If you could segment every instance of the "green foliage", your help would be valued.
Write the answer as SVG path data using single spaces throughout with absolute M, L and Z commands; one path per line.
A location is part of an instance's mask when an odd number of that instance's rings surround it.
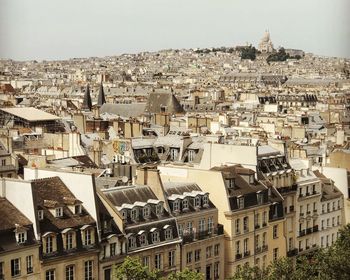
M 148 267 L 144 267 L 137 258 L 126 257 L 123 263 L 119 267 L 114 267 L 112 279 L 115 280 L 152 280 L 161 279 L 166 280 L 164 279 L 173 280 L 204 280 L 204 276 L 200 273 L 186 269 L 183 271 L 175 272 L 171 274 L 166 278 L 160 276 L 160 272 L 156 270 L 149 271 Z
M 273 53 L 268 56 L 266 60 L 269 64 L 271 62 L 286 61 L 288 59 L 296 59 L 298 60 L 302 58 L 300 55 L 291 56 L 287 53 L 286 52 L 284 48 L 280 48 L 278 51 L 278 52 Z
M 242 268 L 238 269 L 234 276 L 229 280 L 299 280 L 303 279 L 312 280 L 346 280 L 350 279 L 350 224 L 349 224 L 340 230 L 340 235 L 336 242 L 330 247 L 325 249 L 321 249 L 309 255 L 298 257 L 295 262 L 289 258 L 281 258 L 274 262 L 265 269 L 261 269 L 258 267 L 253 267 L 245 266 Z
M 126 258 L 122 264 L 116 268 L 114 268 L 112 280 L 154 280 L 159 279 L 159 275 L 158 271 L 149 271 L 148 267 L 146 267 L 142 266 L 138 259 L 127 257 Z
M 246 47 L 243 47 L 239 48 L 240 51 L 240 55 L 241 59 L 246 59 L 255 60 L 256 58 L 257 51 L 256 48 L 250 45 Z
M 171 280 L 204 280 L 204 276 L 200 273 L 193 271 L 188 270 L 190 269 L 185 269 L 184 271 L 176 272 L 177 273 L 173 273 L 166 279 Z

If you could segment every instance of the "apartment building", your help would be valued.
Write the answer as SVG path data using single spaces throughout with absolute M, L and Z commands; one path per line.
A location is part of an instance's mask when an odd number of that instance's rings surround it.
M 181 253 L 181 270 L 187 268 L 202 273 L 207 280 L 214 279 L 224 279 L 224 243 L 223 226 L 218 223 L 218 210 L 210 200 L 208 192 L 203 192 L 199 186 L 194 183 L 172 182 L 164 182 L 163 184 L 166 197 L 172 214 L 177 220 L 179 230 L 179 234 L 182 238 Z
M 30 279 L 37 280 L 41 279 L 40 273 L 39 244 L 34 236 L 33 223 L 11 203 L 5 197 L 0 197 L 0 279 Z
M 236 272 L 238 266 L 242 266 L 247 263 L 251 265 L 267 266 L 273 259 L 286 255 L 286 243 L 284 233 L 284 211 L 282 203 L 283 199 L 274 187 L 268 185 L 270 181 L 258 181 L 255 177 L 255 171 L 238 165 L 232 166 L 225 166 L 215 167 L 209 170 L 189 168 L 182 166 L 175 166 L 167 165 L 158 167 L 163 181 L 177 182 L 175 181 L 190 182 L 196 181 L 203 191 L 210 193 L 211 200 L 218 209 L 218 222 L 224 226 L 225 242 L 225 278 L 230 277 Z

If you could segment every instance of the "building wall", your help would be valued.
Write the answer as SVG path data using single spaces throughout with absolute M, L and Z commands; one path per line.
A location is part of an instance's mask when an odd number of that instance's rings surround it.
M 3 262 L 4 279 L 9 279 L 32 280 L 40 280 L 40 268 L 39 253 L 38 244 L 33 246 L 26 246 L 14 251 L 11 251 L 0 253 L 0 262 Z M 20 276 L 12 278 L 11 275 L 11 260 L 15 259 L 20 258 Z M 26 258 L 28 256 L 32 256 L 33 266 L 33 273 L 27 273 Z

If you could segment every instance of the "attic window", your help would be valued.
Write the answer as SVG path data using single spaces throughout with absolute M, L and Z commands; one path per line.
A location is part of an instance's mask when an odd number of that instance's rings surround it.
M 75 205 L 75 214 L 81 214 L 82 210 L 82 207 L 79 203 L 79 205 Z
M 143 218 L 149 218 L 150 214 L 150 210 L 149 206 L 145 206 L 143 209 Z
M 198 196 L 196 196 L 194 200 L 194 206 L 198 208 L 200 207 L 200 202 L 201 198 Z
M 229 179 L 227 180 L 228 186 L 228 188 L 234 188 L 235 186 L 235 180 L 233 179 Z
M 62 207 L 58 207 L 57 209 L 56 207 L 56 217 L 62 217 L 63 215 L 63 208 Z
M 160 203 L 156 205 L 156 215 L 159 216 L 163 214 L 163 208 L 162 203 L 161 205 Z
M 26 242 L 27 238 L 27 234 L 26 231 L 20 231 L 22 232 L 18 232 L 16 235 L 17 242 L 18 244 L 22 244 Z
M 42 210 L 38 210 L 38 218 L 39 220 L 43 220 L 44 216 L 44 211 Z
M 136 209 L 132 209 L 131 212 L 131 219 L 135 221 L 138 219 L 138 210 Z
M 187 210 L 188 208 L 188 200 L 186 197 L 184 200 L 183 198 L 182 205 L 183 210 Z
M 259 192 L 257 194 L 257 202 L 259 205 L 263 204 L 263 193 Z
M 209 199 L 207 194 L 203 196 L 203 206 L 209 206 Z
M 244 197 L 238 197 L 237 200 L 238 204 L 238 208 L 241 209 L 245 208 L 244 207 Z
M 173 203 L 173 210 L 174 212 L 178 212 L 180 210 L 179 201 L 177 200 L 176 199 Z

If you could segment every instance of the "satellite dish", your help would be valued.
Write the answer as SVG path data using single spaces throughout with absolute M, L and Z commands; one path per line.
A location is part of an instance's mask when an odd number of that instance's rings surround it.
M 124 176 L 122 178 L 122 182 L 125 183 L 129 182 L 128 181 L 128 177 Z

